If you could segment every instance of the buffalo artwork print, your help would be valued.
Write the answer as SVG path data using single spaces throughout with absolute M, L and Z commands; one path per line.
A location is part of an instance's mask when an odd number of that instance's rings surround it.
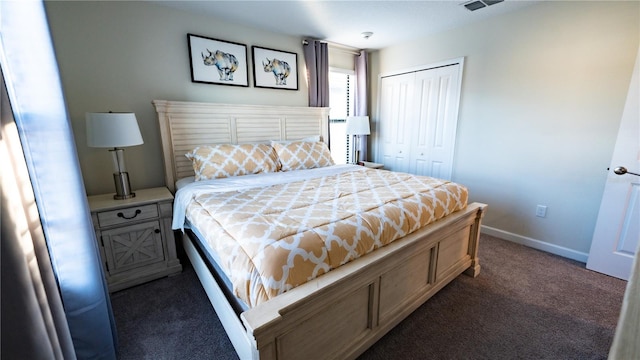
M 259 47 L 257 46 L 252 46 L 253 63 L 254 71 L 254 87 L 270 88 L 290 90 L 298 90 L 298 75 L 297 54 L 295 53 Z
M 224 85 L 249 86 L 248 80 L 247 49 L 246 45 L 201 36 L 192 34 L 188 34 L 188 40 L 192 82 L 198 83 L 217 84 Z

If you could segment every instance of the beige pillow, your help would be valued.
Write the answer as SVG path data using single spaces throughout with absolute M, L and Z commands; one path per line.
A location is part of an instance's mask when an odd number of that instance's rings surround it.
M 294 142 L 282 143 L 272 141 L 271 144 L 275 150 L 280 161 L 281 171 L 286 171 L 317 168 L 334 165 L 334 163 L 327 145 L 323 142 L 293 141 Z
M 227 144 L 220 145 L 209 145 L 197 147 L 185 156 L 191 160 L 194 169 L 196 181 L 270 172 L 276 172 L 278 169 L 278 159 L 272 147 L 267 144 L 243 144 L 239 145 Z

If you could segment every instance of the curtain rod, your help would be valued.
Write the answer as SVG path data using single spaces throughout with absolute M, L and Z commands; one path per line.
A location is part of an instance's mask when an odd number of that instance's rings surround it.
M 327 43 L 329 47 L 343 52 L 359 56 L 360 54 L 361 49 L 356 48 L 349 46 L 331 42 L 322 40 L 319 41 L 326 43 Z M 303 39 L 302 42 L 303 45 L 308 45 L 309 43 L 307 39 Z

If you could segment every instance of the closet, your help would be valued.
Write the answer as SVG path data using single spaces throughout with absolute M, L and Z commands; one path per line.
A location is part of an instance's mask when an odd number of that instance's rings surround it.
M 463 64 L 463 58 L 440 64 L 381 76 L 380 83 L 378 120 L 376 142 L 376 162 L 384 164 L 384 169 L 447 179 L 451 179 L 452 173 Z

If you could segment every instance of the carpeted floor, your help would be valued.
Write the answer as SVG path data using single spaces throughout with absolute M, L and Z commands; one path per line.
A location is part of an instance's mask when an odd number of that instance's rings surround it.
M 482 269 L 478 278 L 460 276 L 429 300 L 362 355 L 361 359 L 606 359 L 612 340 L 625 288 L 626 282 L 587 270 L 583 264 L 482 234 L 480 245 L 480 262 Z M 151 282 L 115 293 L 111 297 L 118 331 L 120 359 L 238 359 L 194 272 L 187 263 L 181 274 Z

